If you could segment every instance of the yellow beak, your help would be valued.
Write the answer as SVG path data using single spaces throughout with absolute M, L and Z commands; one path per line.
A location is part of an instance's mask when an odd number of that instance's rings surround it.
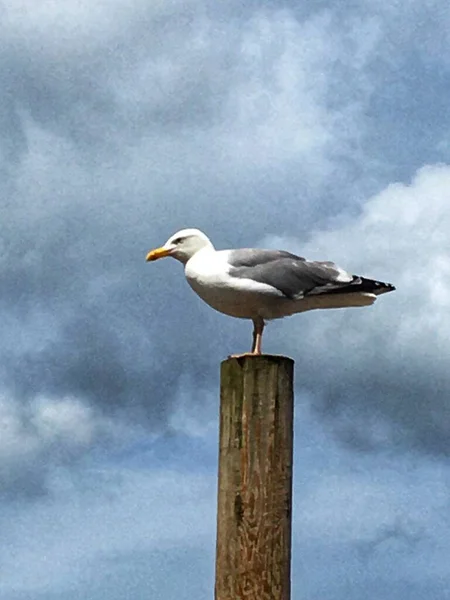
M 160 247 L 149 252 L 146 257 L 146 261 L 154 261 L 160 258 L 166 257 L 170 255 L 171 251 L 171 250 L 164 247 Z

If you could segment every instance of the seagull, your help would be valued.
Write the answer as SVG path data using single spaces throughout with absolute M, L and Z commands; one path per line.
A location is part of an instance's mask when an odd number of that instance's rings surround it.
M 253 320 L 253 342 L 250 354 L 260 356 L 263 330 L 266 321 L 284 317 L 314 309 L 324 309 L 367 306 L 374 303 L 377 296 L 395 290 L 394 285 L 350 274 L 332 262 L 311 261 L 286 251 L 250 248 L 223 250 L 216 250 L 208 237 L 198 229 L 184 229 L 171 236 L 163 246 L 150 251 L 146 257 L 147 262 L 170 256 L 183 263 L 187 281 L 200 298 L 217 311 L 236 318 Z

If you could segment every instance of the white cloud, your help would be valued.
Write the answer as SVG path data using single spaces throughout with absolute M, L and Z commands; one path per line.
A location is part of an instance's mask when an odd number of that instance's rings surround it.
M 6 36 L 6 41 L 21 42 L 39 51 L 48 50 L 55 55 L 59 52 L 81 56 L 86 52 L 102 46 L 114 36 L 119 36 L 125 25 L 129 26 L 143 18 L 154 19 L 169 15 L 178 4 L 176 0 L 169 2 L 154 1 L 151 5 L 142 0 L 127 2 L 123 0 L 102 0 L 92 3 L 87 0 L 65 0 L 61 2 L 53 0 L 37 3 L 32 0 L 7 0 L 3 5 L 3 16 L 2 23 Z
M 358 427 L 369 440 L 372 432 L 364 426 L 369 402 L 369 414 L 381 415 L 393 420 L 398 426 L 391 434 L 431 451 L 448 452 L 448 436 L 450 420 L 446 399 L 450 390 L 450 382 L 445 358 L 450 337 L 450 285 L 448 259 L 450 252 L 450 206 L 448 202 L 450 166 L 426 166 L 418 172 L 411 184 L 393 184 L 364 204 L 359 215 L 340 221 L 336 228 L 312 233 L 309 242 L 296 248 L 290 239 L 286 245 L 309 258 L 335 261 L 352 272 L 377 279 L 393 282 L 398 291 L 378 299 L 376 305 L 369 309 L 355 309 L 300 315 L 280 326 L 274 327 L 291 353 L 301 357 L 300 365 L 309 365 L 307 371 L 300 371 L 299 382 L 341 407 L 345 413 L 347 405 L 364 416 Z M 267 244 L 284 246 L 281 239 L 268 238 Z
M 58 468 L 72 467 L 101 441 L 108 442 L 114 439 L 121 442 L 129 432 L 117 426 L 112 420 L 98 414 L 95 410 L 76 398 L 49 399 L 41 396 L 25 405 L 2 395 L 0 402 L 0 499 L 19 497 L 35 498 L 59 485 L 56 476 Z
M 64 398 L 58 401 L 40 398 L 34 401 L 35 410 L 31 422 L 35 428 L 37 433 L 42 439 L 51 443 L 56 440 L 63 439 L 68 443 L 78 446 L 87 446 L 91 445 L 95 434 L 95 421 L 93 417 L 93 410 L 85 405 L 77 399 Z

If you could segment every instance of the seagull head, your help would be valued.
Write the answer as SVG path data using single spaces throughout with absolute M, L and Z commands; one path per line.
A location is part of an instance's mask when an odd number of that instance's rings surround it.
M 214 249 L 213 245 L 209 239 L 204 233 L 197 229 L 183 229 L 172 235 L 163 246 L 150 251 L 146 257 L 146 261 L 153 261 L 165 257 L 170 256 L 178 260 L 184 264 L 200 250 L 208 247 Z

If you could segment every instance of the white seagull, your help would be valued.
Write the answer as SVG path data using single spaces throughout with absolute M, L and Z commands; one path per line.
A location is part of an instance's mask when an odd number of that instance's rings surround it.
M 220 312 L 236 318 L 251 319 L 254 323 L 252 354 L 261 354 L 261 342 L 265 321 L 280 318 L 309 310 L 334 308 L 368 306 L 374 303 L 378 295 L 395 290 L 393 285 L 350 274 L 332 262 L 309 261 L 286 251 L 249 248 L 217 251 L 207 236 L 198 229 L 184 229 L 171 236 L 163 246 L 148 252 L 146 261 L 153 261 L 169 255 L 184 264 L 186 279 L 194 291 L 210 306 Z

